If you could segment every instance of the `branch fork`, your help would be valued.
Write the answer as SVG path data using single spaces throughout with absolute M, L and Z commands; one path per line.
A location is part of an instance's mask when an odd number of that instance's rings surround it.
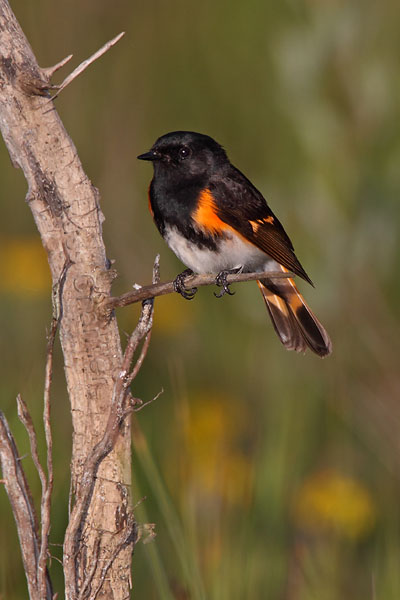
M 53 100 L 71 83 L 80 75 L 92 64 L 114 46 L 118 43 L 121 38 L 125 35 L 125 32 L 121 32 L 116 36 L 105 44 L 91 56 L 78 65 L 63 81 L 60 85 L 50 85 L 48 89 L 57 90 L 55 94 L 49 98 L 49 102 Z M 49 82 L 56 71 L 60 69 L 70 61 L 73 55 L 69 55 L 54 66 L 42 69 L 42 71 Z

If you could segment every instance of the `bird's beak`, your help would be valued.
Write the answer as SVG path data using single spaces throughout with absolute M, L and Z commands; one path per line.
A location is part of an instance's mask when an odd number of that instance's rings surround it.
M 150 151 L 145 153 L 138 156 L 136 157 L 141 160 L 152 161 L 156 161 L 161 160 L 162 157 L 161 156 L 159 152 L 150 150 Z

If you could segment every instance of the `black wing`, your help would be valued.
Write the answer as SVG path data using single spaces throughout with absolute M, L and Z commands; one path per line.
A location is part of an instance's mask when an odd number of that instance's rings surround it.
M 272 258 L 285 267 L 313 285 L 309 277 L 295 255 L 293 246 L 281 223 L 271 210 L 263 196 L 241 172 L 231 165 L 229 169 L 221 178 L 221 173 L 210 180 L 210 190 L 217 201 L 217 213 L 220 219 L 238 231 L 242 236 L 262 250 Z

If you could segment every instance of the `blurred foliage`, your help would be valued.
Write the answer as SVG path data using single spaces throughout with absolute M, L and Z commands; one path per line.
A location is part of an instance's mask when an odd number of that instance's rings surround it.
M 134 394 L 147 400 L 164 387 L 164 395 L 138 415 L 133 447 L 134 495 L 139 523 L 156 523 L 157 538 L 136 547 L 133 568 L 134 597 L 152 599 L 243 599 L 328 600 L 400 597 L 400 563 L 399 483 L 400 461 L 399 286 L 400 96 L 400 5 L 394 0 L 323 0 L 185 2 L 181 0 L 54 2 L 12 0 L 12 5 L 42 66 L 49 66 L 73 51 L 73 67 L 121 30 L 128 32 L 121 42 L 62 93 L 55 103 L 92 181 L 101 190 L 106 248 L 120 275 L 113 292 L 125 292 L 133 282 L 149 283 L 154 255 L 160 251 L 163 279 L 172 278 L 182 267 L 158 236 L 147 210 L 146 191 L 151 174 L 149 166 L 135 160 L 159 135 L 180 128 L 211 134 L 225 146 L 232 160 L 263 192 L 291 235 L 298 255 L 317 287 L 301 286 L 309 302 L 333 337 L 334 353 L 329 359 L 289 354 L 278 343 L 254 284 L 237 284 L 235 298 L 214 299 L 211 289 L 202 289 L 191 304 L 172 296 L 156 300 L 155 328 L 148 358 L 134 386 Z M 15 395 L 21 392 L 40 426 L 46 328 L 50 321 L 49 284 L 30 211 L 24 200 L 26 185 L 21 172 L 12 169 L 5 147 L 1 145 L 0 291 L 1 313 L 1 404 L 15 432 L 36 500 L 40 489 L 29 457 L 27 440 L 16 418 Z M 70 424 L 61 357 L 58 349 L 53 395 L 56 489 L 53 501 L 52 543 L 61 544 L 67 516 L 70 448 Z M 2 539 L 7 541 L 0 550 L 0 598 L 11 600 L 27 597 L 13 520 L 4 491 L 0 496 Z M 139 310 L 135 306 L 118 312 L 122 332 L 133 328 Z M 51 570 L 57 591 L 62 589 L 61 567 L 53 560 Z M 60 547 L 52 546 L 54 555 L 60 557 Z

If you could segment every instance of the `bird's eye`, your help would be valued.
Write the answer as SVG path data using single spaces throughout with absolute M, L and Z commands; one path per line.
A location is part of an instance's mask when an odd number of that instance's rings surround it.
M 184 146 L 180 148 L 179 153 L 179 157 L 182 161 L 183 160 L 189 157 L 191 152 L 189 148 L 185 146 Z

